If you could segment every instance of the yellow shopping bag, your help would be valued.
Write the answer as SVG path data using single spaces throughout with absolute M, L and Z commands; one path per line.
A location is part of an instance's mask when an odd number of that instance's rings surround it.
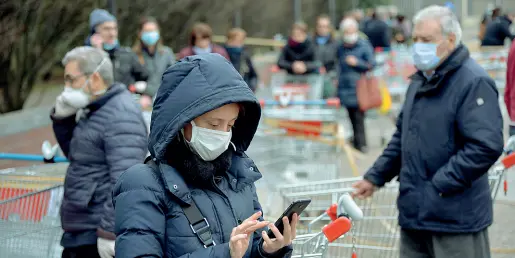
M 380 90 L 382 98 L 382 103 L 380 107 L 379 108 L 379 113 L 384 115 L 388 113 L 390 110 L 392 105 L 392 101 L 391 96 L 387 87 L 383 84 L 380 85 Z

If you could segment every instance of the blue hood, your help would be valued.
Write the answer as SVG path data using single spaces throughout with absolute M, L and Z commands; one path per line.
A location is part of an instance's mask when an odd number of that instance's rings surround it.
M 244 111 L 240 115 L 234 126 L 232 140 L 238 151 L 246 151 L 252 140 L 258 126 L 261 114 L 261 108 L 254 94 L 228 60 L 218 54 L 211 53 L 186 57 L 167 69 L 163 75 L 161 85 L 158 90 L 153 107 L 149 139 L 149 150 L 152 156 L 159 160 L 165 160 L 166 147 L 187 123 L 205 113 L 227 104 L 234 103 L 243 103 Z

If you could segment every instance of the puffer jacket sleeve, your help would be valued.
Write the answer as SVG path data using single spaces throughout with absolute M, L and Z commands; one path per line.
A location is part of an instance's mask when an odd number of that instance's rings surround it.
M 61 149 L 67 158 L 70 150 L 70 143 L 73 136 L 73 132 L 77 123 L 75 119 L 76 115 L 74 114 L 68 117 L 64 118 L 58 118 L 54 116 L 55 108 L 53 108 L 50 117 L 53 122 L 52 124 L 53 128 L 54 134 Z
M 142 118 L 133 113 L 118 114 L 118 117 L 111 120 L 106 128 L 104 140 L 104 148 L 106 159 L 109 169 L 109 175 L 110 181 L 113 187 L 121 173 L 134 165 L 143 162 L 147 151 L 147 130 Z M 111 232 L 114 232 L 114 210 L 111 196 L 109 196 L 104 205 L 104 213 L 102 217 L 99 231 L 99 237 L 107 238 L 111 237 L 114 241 L 115 235 Z
M 261 235 L 262 230 L 255 231 L 253 236 L 252 257 L 271 258 L 287 258 L 291 257 L 293 249 L 292 246 L 287 246 L 279 250 L 275 253 L 269 254 L 265 253 L 262 247 L 263 245 L 263 240 Z M 262 211 L 262 208 L 259 202 L 256 190 L 254 185 L 252 185 L 253 194 L 254 198 L 253 197 L 254 212 Z M 264 220 L 262 216 L 258 220 L 263 221 Z
M 367 172 L 364 176 L 364 178 L 372 183 L 377 186 L 382 186 L 386 183 L 390 181 L 396 176 L 400 173 L 401 165 L 401 146 L 402 124 L 403 111 L 401 111 L 397 120 L 396 125 L 396 130 L 387 146 L 384 150 L 381 156 L 377 159 L 373 165 Z
M 449 161 L 437 171 L 432 179 L 433 185 L 439 190 L 441 194 L 451 194 L 462 191 L 470 187 L 475 180 L 488 172 L 489 168 L 494 164 L 502 153 L 503 149 L 503 119 L 498 100 L 498 92 L 494 81 L 488 77 L 480 77 L 466 87 L 462 95 L 458 100 L 459 105 L 458 109 L 456 125 L 460 135 L 465 139 L 465 143 Z
M 149 73 L 145 67 L 140 63 L 136 54 L 132 52 L 130 53 L 131 57 L 131 74 L 133 77 L 135 81 L 147 81 L 149 77 Z
M 280 55 L 278 59 L 277 64 L 279 68 L 285 70 L 290 73 L 293 73 L 292 67 L 293 63 L 287 55 L 287 48 L 290 48 L 286 45 L 281 51 Z
M 373 68 L 374 68 L 376 64 L 372 46 L 367 42 L 363 42 L 365 43 L 361 46 L 363 49 L 363 56 L 359 57 L 357 57 L 358 61 L 357 65 L 354 68 L 361 72 L 365 72 L 369 71 Z
M 164 257 L 166 221 L 165 217 L 164 194 L 164 188 L 159 182 L 154 172 L 146 164 L 140 164 L 130 168 L 120 176 L 113 190 L 113 199 L 115 210 L 115 218 L 116 222 L 115 229 L 116 236 L 115 252 L 117 258 L 142 257 Z

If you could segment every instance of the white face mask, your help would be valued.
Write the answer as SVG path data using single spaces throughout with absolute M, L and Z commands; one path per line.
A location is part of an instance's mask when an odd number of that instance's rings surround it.
M 196 126 L 194 122 L 195 121 L 191 121 L 192 129 L 192 134 L 190 142 L 185 139 L 191 150 L 198 154 L 203 160 L 207 161 L 211 161 L 215 159 L 221 155 L 225 151 L 226 151 L 230 143 L 232 136 L 232 130 L 228 132 L 213 130 Z
M 353 33 L 355 34 L 345 35 L 343 37 L 343 41 L 348 44 L 353 44 L 357 42 L 359 37 L 358 33 Z
M 66 85 L 62 94 L 63 98 L 66 99 L 67 103 L 77 109 L 83 108 L 87 106 L 90 102 L 90 95 L 86 93 L 81 89 L 75 89 L 71 87 L 67 86 Z
M 106 89 L 95 92 L 91 95 L 85 92 L 83 89 L 88 86 L 90 79 L 89 77 L 81 87 L 77 89 L 67 86 L 65 86 L 62 96 L 67 100 L 68 104 L 75 108 L 80 109 L 86 107 L 91 101 L 92 96 L 97 96 L 104 93 L 108 90 Z M 103 59 L 101 63 L 97 66 L 93 73 L 96 73 L 99 69 L 106 61 L 108 59 Z

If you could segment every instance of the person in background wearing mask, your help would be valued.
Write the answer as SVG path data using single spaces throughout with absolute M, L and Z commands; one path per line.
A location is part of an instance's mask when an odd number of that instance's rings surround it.
M 315 48 L 314 44 L 308 39 L 307 32 L 307 25 L 302 22 L 297 22 L 292 27 L 291 35 L 287 43 L 283 48 L 279 57 L 277 65 L 281 69 L 286 70 L 289 74 L 300 75 L 316 73 L 320 67 L 319 63 L 316 59 Z
M 333 37 L 332 32 L 333 34 L 332 27 L 330 17 L 326 15 L 322 15 L 317 18 L 316 29 L 313 41 L 315 46 L 315 52 L 316 58 L 322 65 L 326 72 L 330 72 L 334 70 L 336 61 L 335 55 L 336 53 L 336 42 Z
M 210 26 L 204 23 L 198 23 L 193 26 L 191 34 L 189 41 L 189 46 L 182 49 L 179 53 L 179 59 L 181 59 L 188 56 L 195 55 L 211 53 L 218 53 L 230 61 L 230 58 L 225 48 L 213 43 L 211 40 L 212 36 L 212 30 Z
M 356 20 L 349 18 L 343 21 L 341 28 L 343 35 L 343 43 L 338 46 L 337 55 L 339 64 L 338 85 L 338 96 L 343 106 L 347 109 L 349 118 L 352 124 L 353 132 L 353 144 L 356 149 L 363 152 L 367 151 L 365 120 L 365 113 L 359 109 L 356 90 L 357 82 L 363 74 L 369 71 L 375 66 L 375 62 L 373 50 L 370 44 L 366 41 L 359 38 L 359 25 Z
M 161 43 L 160 32 L 158 23 L 156 19 L 152 17 L 143 17 L 140 23 L 140 30 L 138 35 L 138 39 L 135 43 L 132 49 L 133 51 L 138 57 L 139 62 L 145 67 L 149 75 L 146 88 L 142 93 L 140 102 L 144 108 L 152 104 L 152 98 L 156 94 L 160 84 L 162 75 L 167 68 L 175 63 L 175 56 L 172 50 Z
M 67 53 L 62 62 L 65 67 L 65 89 L 57 98 L 55 105 L 51 112 L 54 133 L 61 149 L 70 162 L 65 177 L 63 202 L 60 209 L 61 223 L 64 233 L 60 242 L 64 248 L 62 258 L 110 258 L 114 257 L 114 209 L 112 203 L 112 190 L 117 179 L 124 170 L 143 161 L 147 150 L 147 130 L 141 112 L 124 85 L 114 82 L 112 64 L 108 56 L 104 51 L 87 46 L 76 48 Z
M 232 28 L 227 34 L 227 41 L 224 46 L 230 58 L 230 60 L 233 65 L 243 78 L 249 87 L 255 92 L 257 87 L 258 81 L 258 77 L 251 58 L 251 54 L 244 48 L 244 42 L 246 37 L 246 33 L 243 29 L 239 28 Z
M 165 72 L 154 103 L 149 143 L 150 156 L 146 163 L 133 166 L 120 176 L 114 190 L 114 200 L 116 219 L 116 258 L 148 257 L 203 258 L 262 258 L 269 257 L 290 258 L 299 218 L 295 213 L 291 222 L 283 217 L 284 231 L 280 232 L 274 224 L 263 220 L 262 209 L 257 196 L 255 183 L 262 176 L 255 164 L 245 153 L 258 127 L 261 114 L 260 104 L 253 93 L 230 63 L 218 54 L 203 54 L 184 58 Z M 265 226 L 270 226 L 275 237 L 271 238 L 266 234 Z
M 511 41 L 515 38 L 515 34 L 511 33 L 510 27 L 512 23 L 515 18 L 515 14 L 511 13 L 507 13 L 509 14 L 502 15 L 496 18 L 486 26 L 484 37 L 481 43 L 481 46 L 504 46 L 506 37 Z
M 91 34 L 86 41 L 86 46 L 90 46 L 105 50 L 109 55 L 109 57 L 113 66 L 114 76 L 114 80 L 123 84 L 127 87 L 133 85 L 137 82 L 140 88 L 145 88 L 148 77 L 148 73 L 144 67 L 138 62 L 138 58 L 130 48 L 120 47 L 118 40 L 118 25 L 115 17 L 105 10 L 101 9 L 96 9 L 90 13 L 89 24 Z
M 400 258 L 424 257 L 443 258 L 490 258 L 490 250 L 487 230 L 493 219 L 493 207 L 487 170 L 497 161 L 503 150 L 503 119 L 499 105 L 497 88 L 492 78 L 470 55 L 466 47 L 461 42 L 462 30 L 457 18 L 449 8 L 433 5 L 419 11 L 414 17 L 413 50 L 414 63 L 418 70 L 412 77 L 403 107 L 397 121 L 397 129 L 383 153 L 365 175 L 363 180 L 354 184 L 356 196 L 362 198 L 370 197 L 377 188 L 397 177 L 400 183 L 398 202 L 400 233 Z

